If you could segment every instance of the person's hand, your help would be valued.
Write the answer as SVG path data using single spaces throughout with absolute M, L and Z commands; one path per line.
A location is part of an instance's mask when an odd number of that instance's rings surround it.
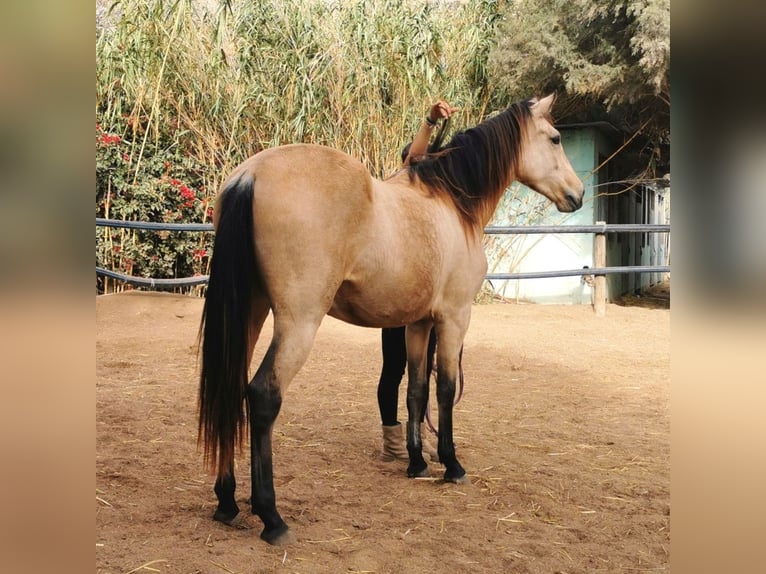
M 428 114 L 428 118 L 432 123 L 436 123 L 440 119 L 445 119 L 450 117 L 453 113 L 457 112 L 460 108 L 453 107 L 448 103 L 442 100 L 439 100 L 433 104 Z

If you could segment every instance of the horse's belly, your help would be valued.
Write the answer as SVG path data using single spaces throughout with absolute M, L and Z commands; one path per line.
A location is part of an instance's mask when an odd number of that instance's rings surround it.
M 396 327 L 406 325 L 424 318 L 430 311 L 430 297 L 426 292 L 412 293 L 398 293 L 394 290 L 379 291 L 374 289 L 361 292 L 357 287 L 350 283 L 344 283 L 338 291 L 328 314 L 340 320 L 356 325 L 368 327 Z

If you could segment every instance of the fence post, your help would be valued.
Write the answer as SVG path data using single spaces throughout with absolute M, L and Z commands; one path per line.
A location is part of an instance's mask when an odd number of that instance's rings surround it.
M 601 317 L 605 316 L 606 308 L 606 275 L 594 275 L 594 309 L 596 316 Z M 594 267 L 599 268 L 606 268 L 606 233 L 596 233 L 594 237 Z M 604 225 L 607 223 L 599 220 L 596 225 Z

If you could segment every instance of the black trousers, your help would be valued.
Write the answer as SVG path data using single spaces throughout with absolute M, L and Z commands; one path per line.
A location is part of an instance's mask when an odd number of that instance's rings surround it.
M 383 363 L 377 391 L 378 401 L 382 424 L 386 426 L 396 425 L 398 421 L 397 413 L 398 407 L 398 396 L 399 386 L 405 373 L 407 356 L 406 354 L 405 327 L 382 328 L 382 347 Z M 436 332 L 432 329 L 429 337 L 426 364 L 426 374 L 429 381 L 431 376 L 436 345 Z M 425 404 L 423 411 L 420 415 L 420 421 L 424 421 L 425 411 Z

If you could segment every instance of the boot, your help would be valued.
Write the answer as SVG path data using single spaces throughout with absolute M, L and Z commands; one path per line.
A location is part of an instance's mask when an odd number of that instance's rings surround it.
M 409 457 L 404 436 L 403 426 L 400 422 L 392 426 L 382 426 L 383 436 L 383 443 L 381 459 L 385 461 L 392 461 L 396 459 L 403 460 L 409 460 Z
M 436 463 L 440 462 L 437 450 L 429 440 L 425 439 L 431 435 L 429 430 L 425 426 L 421 421 L 420 426 L 421 439 L 422 445 L 422 449 L 423 453 L 429 457 L 431 461 Z

